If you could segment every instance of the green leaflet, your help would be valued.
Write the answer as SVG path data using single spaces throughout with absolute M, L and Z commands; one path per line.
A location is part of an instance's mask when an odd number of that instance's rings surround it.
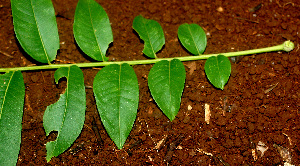
M 23 49 L 34 59 L 39 62 L 48 64 L 55 59 L 57 52 L 59 48 L 59 39 L 57 26 L 56 19 L 53 6 L 51 0 L 11 0 L 11 6 L 13 19 L 14 29 L 18 40 Z
M 25 88 L 22 74 L 19 70 L 15 72 L 11 72 L 0 75 L 0 165 L 7 166 L 11 166 L 16 165 L 20 148 L 21 139 L 22 121 L 24 101 L 25 92 Z
M 198 55 L 202 54 L 205 50 L 207 43 L 206 35 L 204 31 L 199 25 L 195 24 L 191 24 L 183 23 L 185 24 L 180 25 L 178 29 L 178 36 L 180 41 L 185 48 L 194 55 Z
M 83 52 L 95 60 L 100 61 L 106 61 L 109 59 L 105 56 L 109 45 L 113 40 L 113 36 L 111 27 L 108 16 L 105 11 L 98 3 L 93 0 L 79 0 L 76 8 L 73 28 L 75 40 Z
M 111 139 L 112 139 L 118 148 L 121 149 L 123 146 L 131 130 L 133 125 L 136 118 L 137 111 L 139 99 L 139 90 L 137 78 L 135 73 L 132 67 L 125 63 L 121 65 L 113 64 L 105 67 L 98 72 L 94 79 L 93 88 L 94 93 L 99 114 L 102 122 Z
M 156 63 L 151 69 L 149 73 L 148 80 L 148 84 L 151 94 L 156 102 L 160 108 L 164 113 L 171 121 L 174 120 L 180 108 L 181 98 L 184 87 L 186 75 L 185 69 L 183 64 L 178 59 L 174 59 L 171 61 L 163 60 Z
M 231 64 L 228 58 L 223 55 L 219 55 L 217 56 L 213 56 L 208 58 L 206 62 L 204 67 L 207 77 L 212 84 L 217 88 L 224 89 L 224 87 L 228 80 L 231 72 Z
M 163 30 L 159 23 L 153 20 L 147 19 L 146 19 L 140 15 L 138 16 L 136 16 L 133 22 L 133 29 L 138 33 L 140 37 L 145 43 L 144 50 L 143 48 L 143 53 L 150 58 L 156 58 L 156 52 L 158 52 L 162 47 L 165 43 L 165 40 Z
M 64 94 L 62 94 L 57 102 L 48 106 L 44 114 L 43 121 L 44 127 L 47 137 L 51 131 L 58 131 L 57 137 L 55 141 L 51 141 L 46 144 L 47 154 L 46 158 L 48 163 L 52 157 L 57 156 L 62 153 L 69 148 L 79 135 L 82 129 L 84 123 L 85 117 L 86 101 L 84 81 L 83 74 L 81 70 L 76 66 L 71 66 L 57 69 L 54 76 L 57 84 L 59 79 L 63 77 L 67 77 L 67 87 Z

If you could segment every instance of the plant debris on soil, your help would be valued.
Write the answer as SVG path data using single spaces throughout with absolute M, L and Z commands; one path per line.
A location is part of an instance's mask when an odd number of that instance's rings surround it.
M 137 118 L 123 149 L 118 150 L 106 132 L 100 120 L 93 95 L 92 84 L 94 77 L 101 68 L 94 68 L 82 69 L 85 79 L 87 99 L 86 117 L 84 127 L 81 134 L 70 148 L 62 154 L 47 163 L 45 143 L 56 138 L 56 132 L 47 137 L 43 128 L 43 115 L 47 106 L 56 102 L 66 87 L 66 81 L 61 81 L 57 86 L 54 81 L 54 70 L 23 72 L 26 90 L 24 112 L 22 127 L 22 141 L 17 165 L 202 165 L 282 165 L 286 162 L 295 165 L 300 165 L 300 111 L 300 90 L 299 86 L 300 70 L 299 42 L 300 32 L 300 2 L 296 0 L 247 0 L 225 1 L 219 0 L 213 1 L 205 0 L 200 2 L 191 0 L 181 1 L 137 0 L 129 1 L 109 0 L 96 0 L 104 8 L 110 18 L 114 39 L 108 51 L 109 61 L 117 61 L 146 59 L 142 52 L 143 44 L 132 28 L 132 23 L 135 16 L 141 15 L 148 19 L 153 19 L 160 23 L 164 31 L 166 43 L 161 52 L 156 55 L 160 58 L 167 57 L 191 56 L 180 44 L 177 35 L 178 26 L 184 23 L 195 23 L 204 28 L 208 38 L 207 48 L 204 53 L 220 53 L 266 47 L 280 44 L 289 39 L 295 43 L 295 49 L 289 53 L 283 52 L 266 53 L 235 58 L 231 58 L 232 64 L 231 76 L 223 91 L 214 88 L 208 81 L 204 72 L 204 66 L 205 60 L 190 62 L 184 62 L 187 74 L 180 110 L 174 121 L 170 122 L 166 116 L 161 112 L 150 94 L 147 84 L 147 77 L 152 65 L 135 65 L 134 69 L 138 78 L 140 93 L 140 99 Z M 55 9 L 60 39 L 60 49 L 54 63 L 79 63 L 92 61 L 87 56 L 83 54 L 75 43 L 72 29 L 73 19 L 77 1 L 69 0 L 52 0 Z M 10 1 L 1 1 L 0 6 L 0 67 L 15 67 L 36 65 L 35 61 L 30 58 L 19 45 L 14 33 L 11 12 Z M 209 106 L 210 112 L 209 124 L 205 118 L 205 105 Z

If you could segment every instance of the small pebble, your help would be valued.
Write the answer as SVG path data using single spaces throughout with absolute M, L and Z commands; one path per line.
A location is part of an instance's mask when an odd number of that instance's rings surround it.
M 217 10 L 219 12 L 223 12 L 225 10 L 221 7 L 218 7 Z

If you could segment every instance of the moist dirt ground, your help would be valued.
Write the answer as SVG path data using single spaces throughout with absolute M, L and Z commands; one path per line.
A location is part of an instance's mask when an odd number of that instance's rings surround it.
M 177 32 L 179 25 L 186 23 L 197 23 L 206 31 L 208 42 L 204 54 L 237 51 L 271 46 L 280 44 L 289 39 L 295 43 L 295 49 L 289 53 L 283 52 L 264 53 L 236 58 L 231 58 L 232 64 L 232 71 L 231 76 L 223 91 L 215 88 L 209 83 L 204 72 L 204 66 L 205 60 L 184 62 L 187 74 L 180 110 L 175 119 L 171 123 L 158 107 L 150 94 L 147 84 L 147 77 L 152 65 L 137 65 L 133 67 L 137 75 L 140 92 L 140 98 L 137 117 L 131 132 L 122 150 L 118 150 L 106 132 L 98 115 L 92 88 L 93 80 L 96 74 L 102 68 L 92 68 L 82 69 L 84 75 L 87 95 L 86 118 L 82 132 L 72 146 L 62 154 L 47 163 L 45 143 L 56 138 L 55 132 L 46 137 L 43 127 L 43 115 L 47 106 L 56 102 L 66 87 L 66 81 L 61 81 L 57 86 L 54 81 L 54 70 L 23 72 L 26 90 L 24 112 L 22 126 L 22 141 L 17 165 L 218 165 L 282 165 L 286 162 L 296 165 L 300 165 L 300 88 L 299 84 L 300 72 L 299 40 L 300 36 L 300 2 L 296 0 L 234 0 L 228 1 L 218 0 L 212 1 L 208 0 L 198 1 L 191 0 L 181 1 L 171 0 L 167 1 L 153 0 L 123 0 L 96 0 L 105 10 L 110 18 L 114 39 L 108 50 L 109 61 L 118 61 L 146 59 L 142 52 L 144 45 L 132 28 L 133 19 L 138 15 L 155 20 L 160 23 L 164 31 L 166 43 L 162 50 L 156 55 L 160 58 L 167 57 L 191 56 L 178 41 Z M 79 63 L 92 61 L 79 48 L 75 43 L 72 29 L 73 19 L 77 1 L 69 0 L 52 0 L 55 9 L 60 39 L 60 49 L 57 55 L 57 59 L 52 63 Z M 22 50 L 14 34 L 10 4 L 10 0 L 1 0 L 0 5 L 0 67 L 11 67 L 39 65 Z M 206 123 L 204 119 L 204 104 L 210 105 L 211 115 L 210 124 Z

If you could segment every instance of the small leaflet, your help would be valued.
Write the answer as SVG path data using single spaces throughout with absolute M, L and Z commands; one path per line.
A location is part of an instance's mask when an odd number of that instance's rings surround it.
M 106 52 L 110 43 L 113 41 L 113 36 L 109 18 L 103 7 L 93 0 L 79 0 L 76 8 L 73 27 L 74 35 L 76 41 L 82 51 L 90 57 L 98 61 L 107 61 Z
M 231 71 L 231 64 L 228 58 L 223 55 L 219 55 L 217 56 L 213 56 L 208 58 L 205 64 L 204 68 L 208 79 L 215 87 L 220 89 L 223 90 L 225 85 L 228 81 Z
M 74 65 L 70 67 L 58 68 L 54 74 L 56 84 L 63 77 L 67 77 L 67 87 L 64 93 L 62 94 L 57 102 L 48 106 L 44 114 L 43 121 L 44 128 L 47 136 L 53 131 L 59 132 L 55 141 L 51 141 L 46 144 L 47 154 L 46 159 L 48 163 L 52 157 L 56 157 L 62 153 L 72 145 L 81 132 L 84 122 L 85 118 L 86 102 L 86 98 L 84 82 L 83 74 L 79 67 Z
M 11 6 L 13 19 L 14 29 L 17 38 L 20 44 L 27 54 L 37 61 L 42 63 L 46 63 L 50 64 L 56 57 L 57 51 L 59 48 L 59 38 L 58 31 L 54 9 L 51 0 L 11 0 Z
M 147 57 L 152 58 L 156 58 L 156 54 L 162 47 L 165 43 L 165 39 L 164 35 L 163 30 L 159 23 L 153 20 L 144 18 L 143 16 L 139 15 L 140 16 L 136 16 L 133 22 L 133 29 L 138 33 L 140 37 L 145 43 L 144 47 L 143 52 Z
M 19 70 L 15 72 L 11 72 L 0 75 L 0 165 L 2 166 L 16 165 L 18 159 L 18 155 L 20 150 L 21 138 L 22 124 L 23 110 L 24 104 L 25 88 L 22 74 Z
M 114 142 L 119 149 L 122 149 L 125 142 L 133 126 L 137 113 L 139 98 L 139 90 L 137 77 L 132 67 L 125 63 L 120 65 L 114 64 L 107 66 L 100 70 L 94 78 L 93 89 L 98 111 L 102 122 L 107 132 L 110 137 Z
M 152 96 L 159 107 L 163 112 L 171 121 L 174 120 L 180 108 L 181 98 L 184 87 L 185 82 L 186 74 L 185 68 L 181 61 L 177 59 L 170 60 L 172 61 L 163 60 L 156 63 L 151 69 L 149 73 L 148 80 L 148 85 Z
M 190 52 L 194 55 L 198 55 L 203 54 L 204 50 L 205 51 L 207 43 L 207 40 L 205 32 L 199 25 L 195 24 L 191 24 L 183 23 L 185 24 L 180 25 L 178 29 L 178 37 L 183 46 Z

